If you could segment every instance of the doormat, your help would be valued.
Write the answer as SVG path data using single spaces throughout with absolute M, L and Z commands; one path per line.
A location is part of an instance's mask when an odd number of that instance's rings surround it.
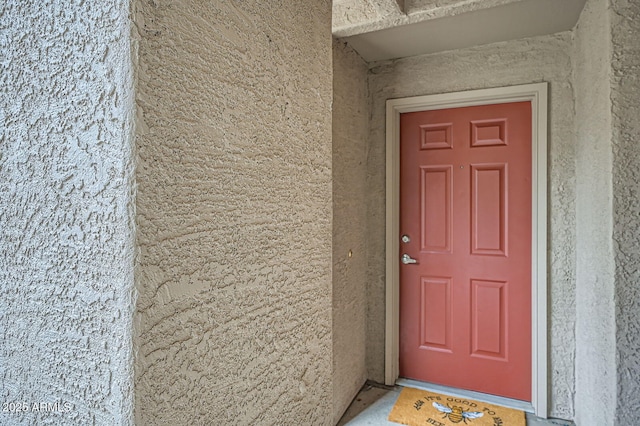
M 413 426 L 425 426 L 430 425 L 441 426 L 456 425 L 461 426 L 465 425 L 472 426 L 525 426 L 525 415 L 523 411 L 507 408 L 465 398 L 454 397 L 413 388 L 405 387 L 401 392 L 392 410 L 389 415 L 388 420 L 396 423 Z

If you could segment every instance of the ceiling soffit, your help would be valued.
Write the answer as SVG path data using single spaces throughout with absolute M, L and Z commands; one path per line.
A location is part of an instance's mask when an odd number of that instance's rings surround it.
M 575 25 L 586 0 L 371 0 L 333 0 L 333 35 L 348 42 L 368 62 L 424 54 L 559 32 L 569 30 Z

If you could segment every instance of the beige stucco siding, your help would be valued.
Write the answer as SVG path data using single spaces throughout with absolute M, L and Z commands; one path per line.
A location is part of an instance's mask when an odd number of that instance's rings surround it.
M 366 162 L 369 125 L 369 103 L 367 73 L 367 65 L 357 53 L 343 43 L 337 41 L 333 43 L 334 90 L 333 113 L 333 326 L 334 381 L 333 385 L 334 421 L 337 422 L 367 378 L 366 355 L 366 274 L 368 252 L 366 242 L 367 201 L 366 182 Z
M 615 319 L 612 226 L 612 185 L 611 62 L 611 39 L 606 0 L 589 0 L 574 31 L 573 52 L 576 128 L 576 366 L 575 421 L 579 424 L 613 425 L 615 410 Z
M 309 424 L 331 424 L 332 412 L 332 263 L 332 181 L 331 104 L 332 100 L 331 1 L 262 2 L 215 2 L 164 0 L 136 2 L 134 19 L 139 43 L 137 105 L 139 115 L 137 186 L 137 219 L 140 259 L 136 277 L 139 294 L 136 310 L 136 422 L 140 424 L 298 424 L 302 418 Z
M 79 425 L 98 424 L 123 425 L 131 422 L 133 409 L 132 382 L 132 299 L 134 250 L 132 133 L 133 129 L 133 93 L 130 42 L 129 2 L 122 0 L 76 3 L 55 0 L 33 1 L 4 1 L 0 7 L 0 330 L 0 425 L 52 424 Z
M 612 88 L 611 92 L 613 136 L 613 234 L 615 261 L 616 341 L 617 379 L 617 390 L 616 425 L 627 425 L 637 423 L 640 410 L 640 362 L 640 257 L 640 152 L 640 2 L 624 0 L 611 0 L 610 14 L 612 33 Z

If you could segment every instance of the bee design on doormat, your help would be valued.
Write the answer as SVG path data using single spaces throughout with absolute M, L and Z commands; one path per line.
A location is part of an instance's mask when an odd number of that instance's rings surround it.
M 481 412 L 467 412 L 463 411 L 462 407 L 455 406 L 451 407 L 445 406 L 437 402 L 433 402 L 433 406 L 441 412 L 445 413 L 444 418 L 448 418 L 452 423 L 459 423 L 463 420 L 466 425 L 468 419 L 473 419 L 482 417 L 485 414 Z

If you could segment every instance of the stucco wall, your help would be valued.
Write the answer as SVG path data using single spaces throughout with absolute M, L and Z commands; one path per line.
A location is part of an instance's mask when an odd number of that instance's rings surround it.
M 369 126 L 369 103 L 367 77 L 367 65 L 358 54 L 342 42 L 333 41 L 333 68 L 334 72 L 333 93 L 333 281 L 333 380 L 334 422 L 338 421 L 367 378 L 365 359 L 366 347 L 366 292 L 367 262 L 366 227 L 367 213 L 366 204 L 366 161 Z
M 610 18 L 612 31 L 613 73 L 611 94 L 613 134 L 613 231 L 616 287 L 615 292 L 616 304 L 617 396 L 616 425 L 626 425 L 637 424 L 640 411 L 640 336 L 640 239 L 640 161 L 640 2 L 624 0 L 611 0 Z
M 612 228 L 612 190 L 611 63 L 611 37 L 607 0 L 589 0 L 586 5 L 574 33 L 574 45 L 573 58 L 576 119 L 576 331 L 576 371 L 575 420 L 578 425 L 596 424 L 601 425 L 612 425 L 616 408 L 614 278 Z
M 0 424 L 129 425 L 133 413 L 131 332 L 133 275 L 132 164 L 133 93 L 129 37 L 129 1 L 74 2 L 49 0 L 3 2 L 0 8 L 0 213 L 0 403 L 28 403 L 28 412 L 12 413 L 0 412 Z M 50 403 L 55 412 L 35 412 L 32 403 Z
M 134 19 L 139 39 L 138 112 L 137 225 L 141 260 L 135 275 L 139 296 L 136 312 L 136 421 L 143 425 L 246 424 L 331 424 L 332 415 L 332 235 L 331 120 L 332 80 L 331 1 L 308 0 L 291 2 L 204 2 L 196 0 L 137 1 Z
M 384 309 L 385 179 L 385 100 L 392 98 L 539 82 L 550 82 L 549 125 L 549 248 L 550 346 L 553 350 L 550 355 L 550 415 L 570 419 L 573 415 L 574 374 L 575 280 L 575 166 L 573 108 L 573 94 L 571 82 L 571 32 L 507 42 L 449 52 L 371 64 L 369 86 L 372 99 L 372 115 L 370 145 L 368 156 L 368 203 L 369 217 L 367 228 L 369 249 L 367 362 L 370 378 L 379 381 L 384 380 Z

